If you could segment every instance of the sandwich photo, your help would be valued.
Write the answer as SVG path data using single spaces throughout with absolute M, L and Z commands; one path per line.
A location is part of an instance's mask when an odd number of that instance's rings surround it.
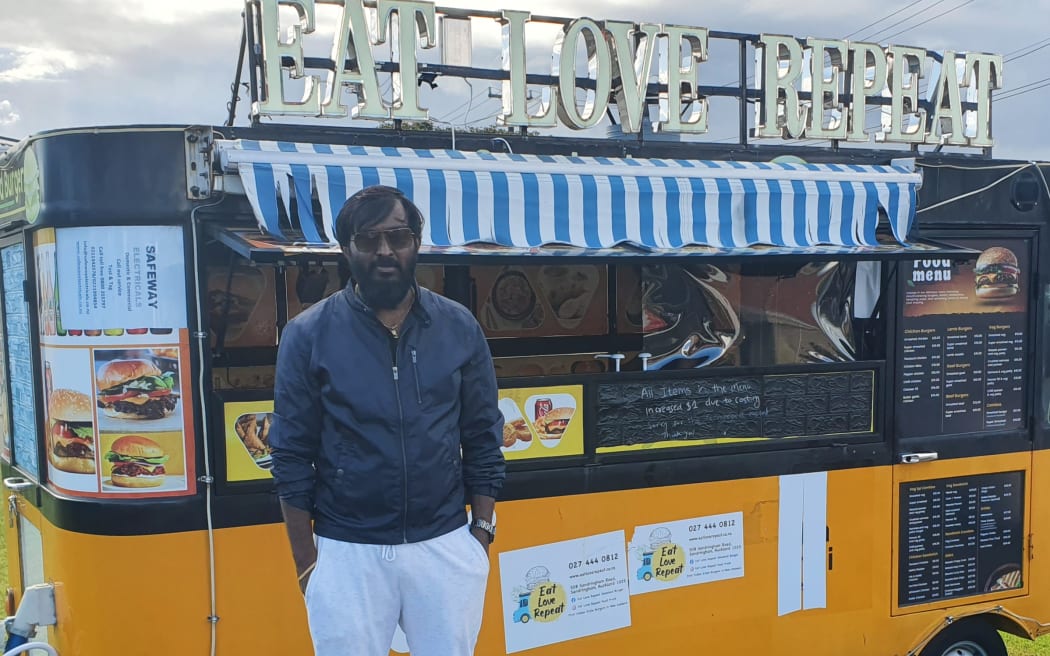
M 48 453 L 51 464 L 60 471 L 83 474 L 92 474 L 96 473 L 92 403 L 88 395 L 70 389 L 56 389 L 50 395 L 48 402 L 48 415 L 52 423 Z
M 559 407 L 551 410 L 542 416 L 537 418 L 534 423 L 536 429 L 541 439 L 560 439 L 566 431 L 576 409 L 569 407 Z
M 974 270 L 975 274 L 976 296 L 980 298 L 1003 298 L 1012 296 L 1018 293 L 1020 272 L 1017 258 L 1011 250 L 1000 247 L 992 247 L 982 252 L 978 258 Z
M 121 419 L 150 420 L 163 418 L 173 414 L 178 402 L 174 372 L 163 372 L 151 361 L 140 359 L 118 360 L 111 360 L 101 367 L 96 375 L 97 405 L 106 416 Z
M 160 445 L 148 438 L 136 435 L 127 435 L 115 440 L 106 456 L 106 460 L 112 464 L 110 479 L 113 486 L 129 488 L 139 488 L 158 487 L 164 484 L 166 474 L 164 464 L 169 458 Z

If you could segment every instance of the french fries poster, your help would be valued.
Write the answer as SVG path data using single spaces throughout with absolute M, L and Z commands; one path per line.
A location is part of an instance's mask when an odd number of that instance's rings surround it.
M 583 430 L 582 385 L 549 387 L 504 389 L 499 390 L 499 406 L 505 420 L 502 449 L 506 460 L 518 460 L 579 455 L 583 454 Z
M 272 478 L 271 470 L 271 450 L 269 444 L 269 434 L 272 424 L 273 400 L 244 402 L 229 402 L 224 404 L 224 424 L 225 428 L 227 480 L 231 482 L 261 480 Z

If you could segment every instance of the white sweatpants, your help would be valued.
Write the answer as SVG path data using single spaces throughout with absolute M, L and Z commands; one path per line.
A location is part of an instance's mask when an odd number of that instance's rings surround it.
M 427 541 L 389 546 L 351 543 L 318 537 L 318 559 L 306 591 L 306 603 L 310 629 L 316 656 L 388 656 L 396 626 L 400 624 L 405 633 L 412 656 L 472 656 L 480 630 L 489 565 L 484 549 L 465 526 Z

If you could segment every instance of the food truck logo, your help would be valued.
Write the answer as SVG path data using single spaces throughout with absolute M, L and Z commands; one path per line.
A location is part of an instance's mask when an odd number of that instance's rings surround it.
M 527 571 L 525 577 L 525 587 L 517 587 L 514 591 L 517 597 L 517 606 L 513 612 L 512 619 L 514 623 L 526 624 L 533 620 L 544 623 L 553 622 L 559 619 L 565 611 L 567 601 L 564 587 L 558 583 L 550 580 L 550 572 L 545 566 L 535 566 Z
M 659 581 L 666 582 L 675 581 L 685 570 L 685 557 L 683 548 L 671 540 L 672 536 L 670 530 L 664 527 L 659 527 L 650 532 L 650 539 L 648 547 L 643 547 L 641 554 L 641 565 L 636 574 L 638 580 L 649 581 L 655 578 Z
M 0 169 L 0 217 L 11 216 L 24 210 L 26 220 L 30 223 L 34 223 L 39 216 L 40 204 L 40 182 L 38 165 L 33 151 L 31 146 L 24 151 L 21 165 L 5 169 Z
M 878 133 L 882 141 L 992 147 L 991 122 L 992 93 L 1002 87 L 1003 56 L 983 53 L 948 53 L 944 56 L 919 48 L 822 39 L 763 34 L 753 43 L 756 75 L 755 136 L 769 138 L 811 138 L 867 142 L 872 138 L 863 121 L 869 97 L 890 96 L 887 125 Z M 380 0 L 374 10 L 357 1 L 344 3 L 336 24 L 318 31 L 316 0 L 269 0 L 261 2 L 255 17 L 260 43 L 252 64 L 262 72 L 257 83 L 262 99 L 252 104 L 253 116 L 297 116 L 387 120 L 427 120 L 415 80 L 402 80 L 403 71 L 417 71 L 420 51 L 440 47 L 442 61 L 470 66 L 471 23 L 469 10 L 453 17 L 426 0 Z M 539 108 L 529 107 L 530 91 L 526 29 L 533 19 L 529 11 L 505 10 L 497 13 L 502 33 L 503 71 L 501 124 L 508 127 L 589 129 L 597 125 L 615 103 L 623 133 L 641 133 L 648 122 L 647 80 L 655 67 L 661 81 L 659 119 L 652 127 L 662 133 L 706 133 L 709 129 L 710 99 L 699 93 L 703 69 L 709 58 L 711 33 L 706 27 L 585 19 L 566 20 L 551 49 L 551 83 L 542 88 Z M 394 39 L 393 102 L 386 102 L 380 90 L 381 55 L 372 48 Z M 305 56 L 315 31 L 333 35 L 325 44 L 337 60 L 353 64 L 320 68 Z M 577 54 L 582 46 L 587 49 L 590 87 L 582 107 L 577 99 Z M 932 77 L 930 88 L 938 90 L 929 107 L 920 108 L 916 77 Z M 800 95 L 805 89 L 815 98 L 832 98 L 827 108 L 842 116 L 825 126 L 825 109 Z M 286 81 L 303 94 L 299 100 L 286 99 Z M 352 88 L 357 102 L 348 106 L 343 90 Z M 394 33 L 392 16 L 397 13 L 400 28 Z M 690 110 L 683 114 L 673 109 L 682 106 Z

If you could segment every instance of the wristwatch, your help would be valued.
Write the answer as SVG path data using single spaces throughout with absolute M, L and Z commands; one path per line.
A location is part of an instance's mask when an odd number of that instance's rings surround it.
M 495 539 L 496 529 L 495 524 L 486 520 L 479 518 L 475 518 L 471 524 L 471 528 L 479 528 L 488 534 L 489 538 L 489 544 L 493 543 Z

